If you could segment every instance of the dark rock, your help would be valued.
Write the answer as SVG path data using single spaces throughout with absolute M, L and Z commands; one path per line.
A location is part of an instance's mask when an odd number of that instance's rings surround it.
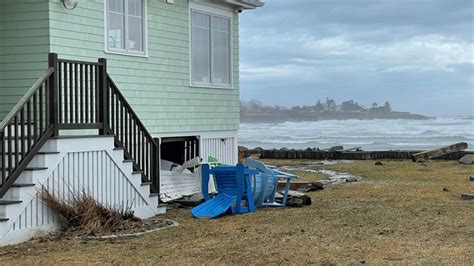
M 383 165 L 383 163 L 379 161 L 375 162 L 376 167 L 377 166 L 379 166 Z
M 463 193 L 462 195 L 461 193 L 461 199 L 464 200 L 474 200 L 474 194 Z
M 474 176 L 470 176 L 469 179 L 469 180 L 474 182 Z
M 342 151 L 344 150 L 344 147 L 342 146 L 334 146 L 330 148 L 329 151 L 329 152 Z
M 445 187 L 443 189 L 444 192 L 449 192 L 450 191 L 449 188 Z
M 460 163 L 465 164 L 474 164 L 474 154 L 467 154 L 465 155 L 461 158 L 459 160 Z

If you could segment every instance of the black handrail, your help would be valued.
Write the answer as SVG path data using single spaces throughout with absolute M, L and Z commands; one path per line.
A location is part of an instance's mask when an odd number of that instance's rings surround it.
M 109 133 L 114 135 L 115 139 L 116 145 L 124 147 L 125 151 L 125 155 L 127 159 L 132 159 L 134 164 L 134 169 L 138 171 L 142 171 L 142 182 L 151 182 L 151 191 L 158 194 L 159 188 L 159 146 L 143 124 L 139 118 L 111 78 L 107 74 L 107 81 L 109 90 L 107 96 L 108 100 L 107 125 L 109 129 Z
M 54 110 L 56 77 L 57 55 L 49 54 L 49 69 L 33 85 L 9 113 L 5 118 L 0 125 L 0 198 L 3 197 L 8 190 L 14 183 L 48 139 L 56 135 L 55 116 Z
M 51 53 L 48 58 L 49 68 L 22 98 L 0 124 L 0 198 L 3 197 L 48 139 L 58 135 L 59 130 L 76 129 L 98 129 L 100 135 L 114 135 L 115 146 L 124 148 L 125 159 L 132 160 L 134 171 L 142 174 L 142 181 L 151 183 L 151 192 L 159 193 L 159 146 L 153 138 L 111 78 L 107 73 L 107 64 L 106 59 L 100 59 L 96 62 L 92 62 L 58 59 L 57 54 Z

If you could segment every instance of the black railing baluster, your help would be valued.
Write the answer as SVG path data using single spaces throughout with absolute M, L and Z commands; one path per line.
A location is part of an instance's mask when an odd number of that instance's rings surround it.
M 95 117 L 95 104 L 94 99 L 96 99 L 95 89 L 94 84 L 94 72 L 95 66 L 91 65 L 90 68 L 90 74 L 89 72 L 90 78 L 90 121 L 91 123 L 95 123 L 96 122 Z
M 25 119 L 24 108 L 21 108 L 20 113 L 20 135 L 20 149 L 21 159 L 23 159 L 25 154 L 25 146 L 26 142 L 25 135 Z
M 14 166 L 18 165 L 19 159 L 19 144 L 18 139 L 19 131 L 18 120 L 18 116 L 17 114 L 14 118 L 14 130 L 15 134 L 14 139 L 14 159 Z
M 62 67 L 63 63 L 59 62 L 58 63 L 58 68 L 56 74 L 58 78 L 58 86 L 57 90 L 58 96 L 58 123 L 63 123 L 62 116 L 63 109 L 62 106 L 63 101 L 62 96 L 62 86 L 63 82 L 62 77 Z
M 75 101 L 74 115 L 74 119 L 75 117 L 74 123 L 79 123 L 79 111 L 80 113 L 79 107 L 80 109 L 79 96 L 79 74 L 78 64 L 74 64 L 74 71 L 75 75 L 74 82 L 74 95 Z
M 41 85 L 39 89 L 39 125 L 39 135 L 41 135 L 43 131 L 43 120 L 44 114 L 43 97 L 44 97 L 43 93 L 44 93 L 43 89 L 43 85 Z
M 91 122 L 89 119 L 89 95 L 88 97 L 89 92 L 89 88 L 88 73 L 89 65 L 85 64 L 87 65 L 84 65 L 84 105 L 85 109 L 84 110 L 85 114 L 84 115 L 85 119 L 85 123 L 89 123 Z
M 84 66 L 83 64 L 79 64 L 79 93 L 80 91 L 79 98 L 80 114 L 79 119 L 80 117 L 80 123 L 83 124 L 84 124 L 84 101 L 83 94 L 84 96 L 84 80 L 84 72 L 83 68 Z
M 35 125 L 33 121 L 31 121 L 31 99 L 27 102 L 26 107 L 26 115 L 27 133 L 27 152 L 29 152 L 31 148 L 32 144 L 32 134 L 31 130 Z M 33 97 L 35 97 L 34 94 Z
M 3 129 L 0 129 L 0 163 L 1 171 L 0 170 L 1 177 L 1 184 L 2 186 L 5 182 L 7 176 L 6 173 L 6 163 L 5 158 L 6 160 L 6 156 L 5 145 L 6 147 L 5 138 L 5 133 Z
M 69 100 L 68 102 L 69 96 L 69 86 L 68 79 L 70 76 L 68 75 L 69 71 L 68 72 L 69 64 L 64 62 L 63 65 L 64 65 L 64 69 L 63 73 L 64 77 L 64 119 L 62 122 L 62 123 L 67 124 L 69 120 Z
M 109 96 L 110 108 L 109 112 L 110 114 L 110 126 L 112 129 L 112 133 L 113 131 L 115 135 L 115 112 L 114 114 L 115 108 L 114 109 L 115 99 L 115 95 L 112 93 L 111 92 Z M 107 85 L 107 90 L 109 90 L 109 88 Z
M 8 169 L 9 175 L 11 172 L 13 167 L 12 163 L 13 161 L 12 157 L 13 159 L 12 140 L 13 142 L 12 130 L 12 126 L 9 122 L 8 126 L 7 124 L 8 130 L 7 140 L 8 144 Z
M 33 134 L 34 140 L 33 138 L 33 143 L 36 143 L 38 134 L 38 111 L 37 113 L 38 107 L 38 96 L 41 97 L 41 96 L 39 96 L 41 94 L 41 89 L 38 94 L 38 92 L 33 95 L 33 122 L 34 120 Z
M 69 105 L 70 103 L 69 110 L 69 123 L 74 123 L 74 78 L 73 71 L 74 73 L 73 67 L 74 67 L 72 63 L 69 63 L 69 93 Z

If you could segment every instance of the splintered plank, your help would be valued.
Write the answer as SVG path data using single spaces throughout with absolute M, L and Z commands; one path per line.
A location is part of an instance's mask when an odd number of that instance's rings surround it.
M 412 155 L 412 160 L 415 162 L 422 161 L 434 158 L 445 155 L 450 153 L 462 151 L 468 148 L 468 144 L 465 142 L 461 142 L 455 144 L 436 149 L 426 151 L 418 153 Z

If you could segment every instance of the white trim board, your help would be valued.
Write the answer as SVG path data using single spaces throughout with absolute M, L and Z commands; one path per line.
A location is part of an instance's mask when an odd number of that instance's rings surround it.
M 197 136 L 203 138 L 217 138 L 221 137 L 222 138 L 233 137 L 237 138 L 238 136 L 238 131 L 236 130 L 234 131 L 216 131 L 196 132 L 178 132 L 164 133 L 150 134 L 155 138 L 178 137 L 191 136 Z
M 192 9 L 200 10 L 205 12 L 228 17 L 232 17 L 236 10 L 230 6 L 224 3 L 220 5 L 209 1 L 204 1 L 202 0 L 198 1 L 190 0 L 189 4 L 189 8 Z

